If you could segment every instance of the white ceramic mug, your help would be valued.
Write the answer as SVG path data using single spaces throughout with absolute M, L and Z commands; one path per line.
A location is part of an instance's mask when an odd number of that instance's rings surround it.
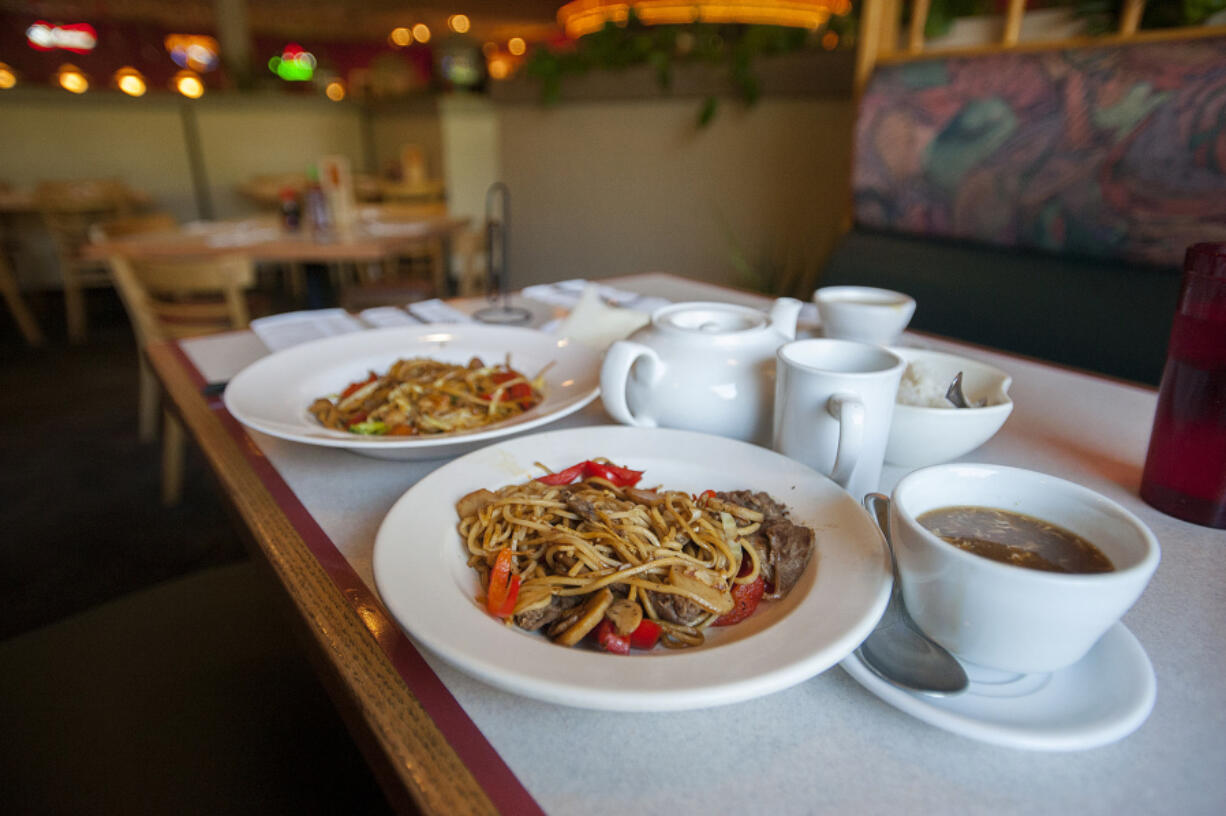
M 1042 473 L 996 465 L 955 463 L 919 469 L 901 478 L 891 497 L 890 525 L 904 600 L 913 619 L 924 632 L 965 662 L 1001 671 L 1021 673 L 1051 672 L 1078 662 L 1137 600 L 1160 562 L 1159 543 L 1145 525 L 1120 505 L 1080 485 Z M 1004 563 L 957 548 L 924 528 L 916 519 L 926 511 L 952 506 L 988 507 L 1025 514 L 1062 527 L 1089 541 L 1111 560 L 1114 571 L 1088 574 L 1049 572 Z
M 906 364 L 896 355 L 882 347 L 853 341 L 830 339 L 804 339 L 785 344 L 778 349 L 773 432 L 773 449 L 828 475 L 858 501 L 866 494 L 877 490 L 898 386 Z

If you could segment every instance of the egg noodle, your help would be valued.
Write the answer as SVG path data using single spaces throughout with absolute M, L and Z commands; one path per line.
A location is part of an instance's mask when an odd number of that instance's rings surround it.
M 509 548 L 513 556 L 512 574 L 521 581 L 509 621 L 523 625 L 523 620 L 550 608 L 564 607 L 547 633 L 553 637 L 573 622 L 583 598 L 606 588 L 640 607 L 643 619 L 659 623 L 662 643 L 672 649 L 700 645 L 704 642 L 703 630 L 733 608 L 732 586 L 754 582 L 759 577 L 760 557 L 749 539 L 763 523 L 762 513 L 721 500 L 708 491 L 698 498 L 682 491 L 623 487 L 603 478 L 591 477 L 572 485 L 551 485 L 532 481 L 468 495 L 457 505 L 458 529 L 469 553 L 468 564 L 479 573 L 482 586 L 488 593 L 491 573 L 500 552 Z M 679 623 L 668 612 L 680 608 L 686 611 Z
M 366 380 L 353 383 L 336 397 L 319 397 L 308 409 L 324 427 L 367 435 L 413 435 L 436 434 L 472 429 L 509 419 L 540 403 L 544 399 L 543 370 L 531 379 L 511 367 L 509 357 L 504 364 L 487 365 L 475 357 L 465 366 L 423 358 L 399 359 L 381 376 L 371 372 Z

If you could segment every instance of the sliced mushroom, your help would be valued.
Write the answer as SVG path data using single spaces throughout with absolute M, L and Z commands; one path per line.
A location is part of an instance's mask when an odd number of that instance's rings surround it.
M 669 584 L 683 592 L 685 597 L 698 604 L 708 611 L 721 615 L 730 611 L 735 606 L 727 583 L 710 571 L 691 568 L 673 566 L 669 573 Z
M 567 629 L 558 636 L 555 642 L 564 646 L 574 646 L 600 622 L 613 600 L 612 592 L 607 588 L 603 588 L 591 596 L 582 609 L 578 619 Z
M 664 496 L 654 489 L 650 490 L 635 488 L 625 488 L 624 492 L 627 497 L 640 504 L 655 506 L 664 502 Z
M 483 488 L 465 495 L 456 504 L 456 512 L 461 519 L 476 514 L 481 510 L 497 499 L 496 494 Z
M 552 622 L 546 631 L 546 635 L 551 639 L 555 639 L 573 625 L 579 618 L 583 608 L 578 608 L 566 614 Z
M 635 632 L 642 620 L 642 607 L 637 603 L 623 598 L 615 601 L 611 604 L 605 614 L 613 624 L 616 634 L 620 636 L 625 636 Z

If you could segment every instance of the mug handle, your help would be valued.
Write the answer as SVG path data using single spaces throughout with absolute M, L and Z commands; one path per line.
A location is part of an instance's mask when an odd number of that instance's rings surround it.
M 607 351 L 601 370 L 601 394 L 604 407 L 613 418 L 624 424 L 643 427 L 657 427 L 657 421 L 651 417 L 632 414 L 627 402 L 626 391 L 630 371 L 638 360 L 644 359 L 647 364 L 645 372 L 649 385 L 653 386 L 658 383 L 666 368 L 658 354 L 651 348 L 635 342 L 622 340 L 614 342 Z
M 839 422 L 839 434 L 834 465 L 830 478 L 842 487 L 846 488 L 859 457 L 864 435 L 864 404 L 857 395 L 849 393 L 835 393 L 827 400 L 826 411 Z

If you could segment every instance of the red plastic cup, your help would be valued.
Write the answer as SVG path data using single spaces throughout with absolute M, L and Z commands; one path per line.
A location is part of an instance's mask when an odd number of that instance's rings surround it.
M 1162 512 L 1194 523 L 1217 528 L 1226 528 L 1226 243 L 1202 243 L 1191 246 L 1186 253 L 1183 279 L 1168 349 L 1140 492 L 1142 499 Z

